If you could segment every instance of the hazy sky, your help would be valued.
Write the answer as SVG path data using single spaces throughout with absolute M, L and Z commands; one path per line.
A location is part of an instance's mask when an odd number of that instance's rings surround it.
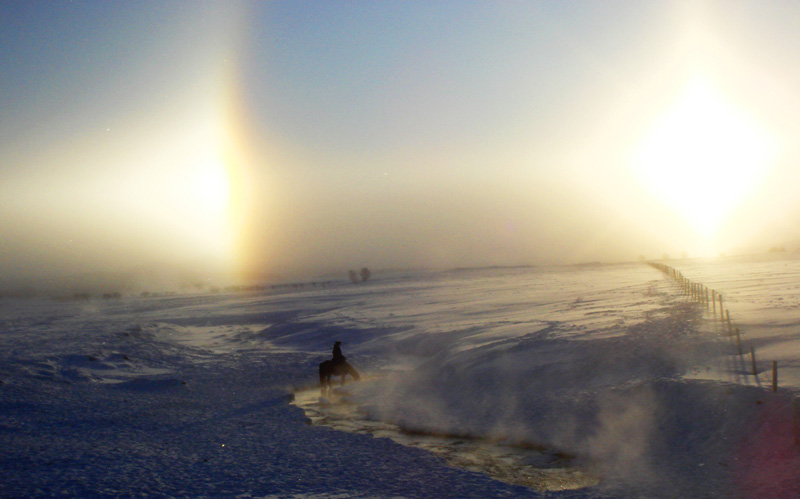
M 301 277 L 353 268 L 446 267 L 630 260 L 664 254 L 702 256 L 800 241 L 798 134 L 800 130 L 800 4 L 789 2 L 579 2 L 280 2 L 55 2 L 0 2 L 0 272 L 5 283 L 53 281 L 88 272 L 120 272 L 169 266 L 216 275 L 222 268 L 243 276 L 269 272 Z

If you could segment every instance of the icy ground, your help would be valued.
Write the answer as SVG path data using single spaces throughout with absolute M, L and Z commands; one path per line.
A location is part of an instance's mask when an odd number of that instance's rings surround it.
M 375 274 L 369 283 L 250 294 L 138 297 L 83 303 L 4 299 L 0 305 L 0 497 L 366 497 L 370 498 L 413 497 L 800 497 L 799 453 L 793 443 L 792 396 L 798 385 L 798 276 L 800 261 L 784 259 L 669 262 L 689 276 L 723 293 L 733 320 L 766 360 L 780 360 L 782 386 L 777 394 L 770 393 L 771 371 L 750 375 L 721 322 L 703 307 L 689 302 L 667 276 L 643 264 L 561 268 L 498 269 L 437 273 Z M 436 433 L 526 445 L 570 457 L 570 465 L 596 478 L 595 486 L 560 492 L 505 483 L 479 473 L 451 466 L 438 455 L 381 438 L 309 424 L 301 409 L 290 403 L 291 393 L 316 383 L 316 367 L 337 339 L 343 341 L 345 355 L 366 376 L 338 391 L 364 423 L 389 424 L 416 435 Z

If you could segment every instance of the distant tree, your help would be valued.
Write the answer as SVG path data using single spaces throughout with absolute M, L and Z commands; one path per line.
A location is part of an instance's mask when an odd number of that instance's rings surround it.
M 349 277 L 351 281 L 355 284 L 357 284 L 359 281 L 356 271 L 352 270 L 350 270 L 349 273 Z
M 366 282 L 370 277 L 371 273 L 368 268 L 364 267 L 365 268 L 362 268 L 360 272 L 361 280 L 362 282 Z

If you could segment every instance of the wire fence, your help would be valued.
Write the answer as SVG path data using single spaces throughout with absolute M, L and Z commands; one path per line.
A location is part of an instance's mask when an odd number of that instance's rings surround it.
M 745 364 L 745 356 L 749 353 L 749 370 L 747 374 L 753 376 L 757 383 L 761 384 L 758 378 L 760 374 L 755 346 L 749 345 L 749 351 L 743 349 L 741 328 L 735 326 L 731 319 L 730 311 L 725 308 L 723 295 L 717 291 L 709 288 L 701 283 L 694 282 L 685 276 L 678 270 L 663 263 L 655 262 L 646 262 L 652 267 L 664 273 L 676 283 L 689 300 L 704 306 L 712 314 L 715 321 L 719 320 L 726 335 L 732 340 L 741 363 Z M 793 397 L 793 438 L 795 446 L 800 446 L 800 399 Z M 773 393 L 777 393 L 779 388 L 778 383 L 778 361 L 771 361 L 771 378 L 770 388 Z

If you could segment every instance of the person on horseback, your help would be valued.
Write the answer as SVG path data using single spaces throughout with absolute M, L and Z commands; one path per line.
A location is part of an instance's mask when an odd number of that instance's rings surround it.
M 341 365 L 345 363 L 346 357 L 342 354 L 341 347 L 341 341 L 335 341 L 332 352 L 333 357 L 332 360 L 335 365 Z
M 346 375 L 350 375 L 356 381 L 360 379 L 360 373 L 346 361 L 346 357 L 342 354 L 341 347 L 341 341 L 335 341 L 332 352 L 333 356 L 332 360 L 325 360 L 319 366 L 319 374 L 320 384 L 323 395 L 330 392 L 332 388 L 331 380 L 332 376 L 341 376 L 341 384 L 344 385 Z

